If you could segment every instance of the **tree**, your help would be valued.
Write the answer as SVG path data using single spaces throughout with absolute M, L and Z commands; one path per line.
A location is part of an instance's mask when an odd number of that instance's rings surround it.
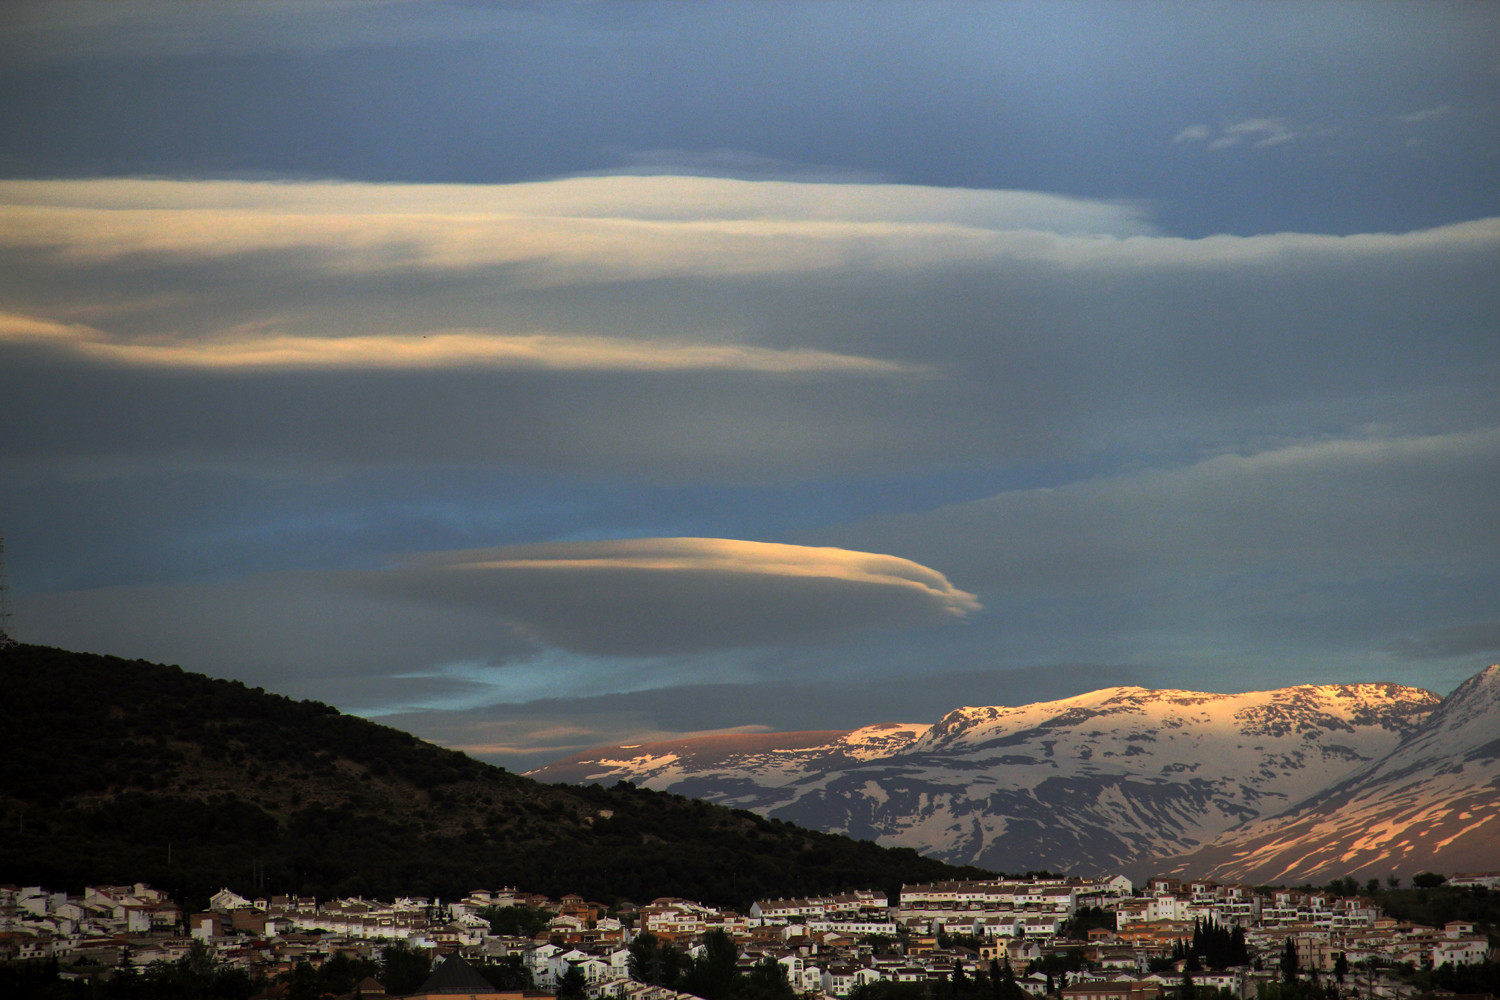
M 533 990 L 536 986 L 531 972 L 520 955 L 510 955 L 498 962 L 491 962 L 476 966 L 477 971 L 494 986 L 499 990 L 506 991 L 518 990 L 523 991 Z
M 1104 928 L 1112 931 L 1116 929 L 1116 912 L 1098 907 L 1081 907 L 1063 926 L 1063 936 L 1081 940 L 1086 939 L 1089 929 Z
M 1340 952 L 1336 957 L 1333 969 L 1334 976 L 1339 984 L 1342 985 L 1349 970 L 1349 964 L 1344 953 Z
M 335 995 L 341 995 L 351 993 L 362 979 L 378 971 L 378 965 L 366 959 L 354 959 L 343 953 L 338 953 L 326 960 L 318 969 L 319 980 L 325 992 Z
M 287 1000 L 319 1000 L 323 995 L 324 991 L 318 977 L 316 969 L 307 961 L 299 961 L 287 975 L 284 981 L 288 988 L 286 994 Z
M 1418 888 L 1435 888 L 1446 882 L 1446 877 L 1440 874 L 1429 872 L 1422 872 L 1412 876 L 1412 885 Z
M 759 960 L 742 980 L 736 992 L 736 1000 L 794 1000 L 796 993 L 790 982 L 786 968 L 772 957 L 768 955 Z
M 383 982 L 388 993 L 395 995 L 415 993 L 431 972 L 431 960 L 427 955 L 410 947 L 403 942 L 398 942 L 386 947 L 382 952 Z
M 1299 960 L 1297 949 L 1293 938 L 1287 937 L 1281 955 L 1279 965 L 1282 978 L 1284 982 L 1291 984 L 1296 982 Z
M 673 946 L 661 942 L 653 932 L 643 931 L 634 938 L 629 946 L 629 967 L 631 978 L 649 985 L 673 986 L 681 971 L 681 955 Z
M 108 982 L 107 996 L 115 1000 L 135 1000 L 146 995 L 144 982 L 136 967 L 127 956 L 114 971 Z
M 1027 995 L 1015 980 L 1013 969 L 1007 955 L 1003 966 L 998 966 L 992 959 L 991 966 L 991 980 L 995 1000 L 1026 1000 Z
M 548 926 L 552 914 L 545 909 L 521 905 L 510 906 L 489 906 L 478 911 L 478 915 L 488 921 L 491 927 L 491 933 L 504 936 L 521 936 L 532 937 Z
M 738 948 L 725 930 L 715 928 L 703 936 L 703 953 L 691 961 L 681 980 L 681 991 L 709 1000 L 726 1000 L 738 983 Z
M 955 959 L 949 981 L 949 992 L 951 996 L 958 997 L 963 996 L 969 986 L 969 980 L 964 970 L 961 960 Z
M 556 993 L 557 1000 L 583 1000 L 586 994 L 587 982 L 582 970 L 576 965 L 570 965 L 567 971 L 559 981 Z
M 181 960 L 185 969 L 195 977 L 205 980 L 211 980 L 217 971 L 218 963 L 215 953 L 203 940 L 195 938 L 191 942 L 188 954 Z

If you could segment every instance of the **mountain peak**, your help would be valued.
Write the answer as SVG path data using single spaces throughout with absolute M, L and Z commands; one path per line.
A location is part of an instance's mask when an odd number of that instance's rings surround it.
M 1360 767 L 1294 807 L 1277 814 L 1269 813 L 1226 833 L 1205 848 L 1174 861 L 1166 871 L 1222 880 L 1264 883 L 1320 881 L 1330 877 L 1385 875 L 1422 870 L 1488 870 L 1500 865 L 1500 725 L 1500 666 L 1490 666 L 1461 684 L 1387 754 Z
M 755 752 L 709 737 L 698 754 L 594 751 L 531 773 L 546 780 L 627 780 L 811 826 L 917 850 L 939 858 L 1010 871 L 1044 868 L 1081 872 L 1114 869 L 1140 860 L 1187 854 L 1241 823 L 1286 811 L 1383 758 L 1432 716 L 1441 699 L 1430 691 L 1384 682 L 1293 686 L 1274 690 L 1228 693 L 1118 686 L 1028 705 L 969 705 L 951 710 L 932 726 L 875 726 L 840 734 L 764 734 Z

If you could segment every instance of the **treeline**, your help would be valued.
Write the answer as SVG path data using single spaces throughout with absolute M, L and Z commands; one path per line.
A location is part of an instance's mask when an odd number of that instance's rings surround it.
M 1176 941 L 1172 955 L 1173 962 L 1182 961 L 1187 972 L 1199 972 L 1206 968 L 1216 970 L 1249 964 L 1250 960 L 1244 930 L 1237 926 L 1231 929 L 1221 925 L 1211 919 L 1206 922 L 1195 918 L 1192 939 Z
M 141 969 L 129 963 L 116 970 L 64 968 L 55 959 L 0 963 L 0 996 L 10 1000 L 247 1000 L 273 983 L 286 987 L 285 1000 L 315 1000 L 352 993 L 367 978 L 374 978 L 392 995 L 410 994 L 419 988 L 432 970 L 428 955 L 399 943 L 385 947 L 379 960 L 355 958 L 339 953 L 316 967 L 304 961 L 272 980 L 252 976 L 243 970 L 219 965 L 210 948 L 195 940 L 188 954 L 175 962 L 156 961 Z M 498 989 L 533 989 L 532 976 L 518 957 L 506 961 L 474 967 Z
M 986 965 L 977 965 L 970 969 L 961 962 L 956 962 L 950 975 L 939 984 L 881 980 L 857 985 L 849 995 L 849 1000 L 1030 1000 L 1030 995 L 1017 983 L 1008 959 L 1002 963 L 992 960 Z M 1054 980 L 1054 973 L 1048 971 L 1049 992 L 1066 981 L 1066 972 L 1058 973 L 1059 979 Z
M 695 958 L 687 955 L 648 930 L 638 934 L 629 945 L 631 978 L 644 983 L 663 986 L 707 1000 L 795 1000 L 798 994 L 789 981 L 785 968 L 768 955 L 744 973 L 738 967 L 739 952 L 734 942 L 724 930 L 716 929 L 704 934 L 702 954 Z M 559 985 L 558 1000 L 574 1000 L 582 995 L 582 974 L 574 967 Z
M 1477 931 L 1488 935 L 1492 947 L 1500 947 L 1500 893 L 1481 886 L 1449 886 L 1444 875 L 1422 871 L 1412 877 L 1410 887 L 1402 888 L 1400 878 L 1393 876 L 1382 880 L 1371 878 L 1362 884 L 1352 878 L 1336 879 L 1320 889 L 1325 892 L 1344 897 L 1366 895 L 1388 915 L 1402 921 L 1438 927 L 1452 921 L 1473 922 Z M 1303 891 L 1318 891 L 1316 886 L 1302 886 Z
M 1500 947 L 1500 893 L 1483 887 L 1458 887 L 1441 885 L 1433 887 L 1382 891 L 1375 900 L 1385 913 L 1399 920 L 1439 927 L 1451 921 L 1464 921 L 1474 923 L 1478 931 L 1488 935 L 1492 947 Z

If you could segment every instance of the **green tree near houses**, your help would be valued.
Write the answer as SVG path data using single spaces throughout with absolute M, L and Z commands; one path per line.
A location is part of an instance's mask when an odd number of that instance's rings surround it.
M 1283 982 L 1289 984 L 1296 983 L 1299 961 L 1297 949 L 1293 938 L 1287 937 L 1279 961 L 1279 967 Z
M 567 971 L 559 980 L 556 992 L 556 1000 L 584 1000 L 587 988 L 587 981 L 581 969 L 576 965 L 570 965 Z
M 629 969 L 631 978 L 649 985 L 672 986 L 677 980 L 682 971 L 682 955 L 677 949 L 661 941 L 653 932 L 643 931 L 634 938 L 629 946 Z

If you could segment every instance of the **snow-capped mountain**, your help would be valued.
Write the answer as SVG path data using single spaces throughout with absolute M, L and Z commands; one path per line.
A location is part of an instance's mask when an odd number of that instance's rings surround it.
M 808 826 L 910 848 L 948 861 L 1013 872 L 1038 869 L 1079 872 L 1117 870 L 1138 861 L 1188 854 L 1239 824 L 1285 811 L 1388 755 L 1419 729 L 1441 700 L 1429 691 L 1390 684 L 1353 684 L 1226 694 L 1116 687 L 1057 701 L 1014 707 L 967 707 L 954 710 L 933 725 L 887 724 L 852 730 L 714 737 L 588 751 L 529 773 L 542 780 L 611 783 L 623 780 L 755 811 Z
M 1500 664 L 1472 677 L 1447 697 L 1408 738 L 1390 752 L 1280 815 L 1262 817 L 1228 833 L 1203 850 L 1178 860 L 1171 870 L 1259 884 L 1315 882 L 1352 875 L 1359 878 L 1405 875 L 1421 870 L 1460 871 L 1493 870 L 1500 862 Z

